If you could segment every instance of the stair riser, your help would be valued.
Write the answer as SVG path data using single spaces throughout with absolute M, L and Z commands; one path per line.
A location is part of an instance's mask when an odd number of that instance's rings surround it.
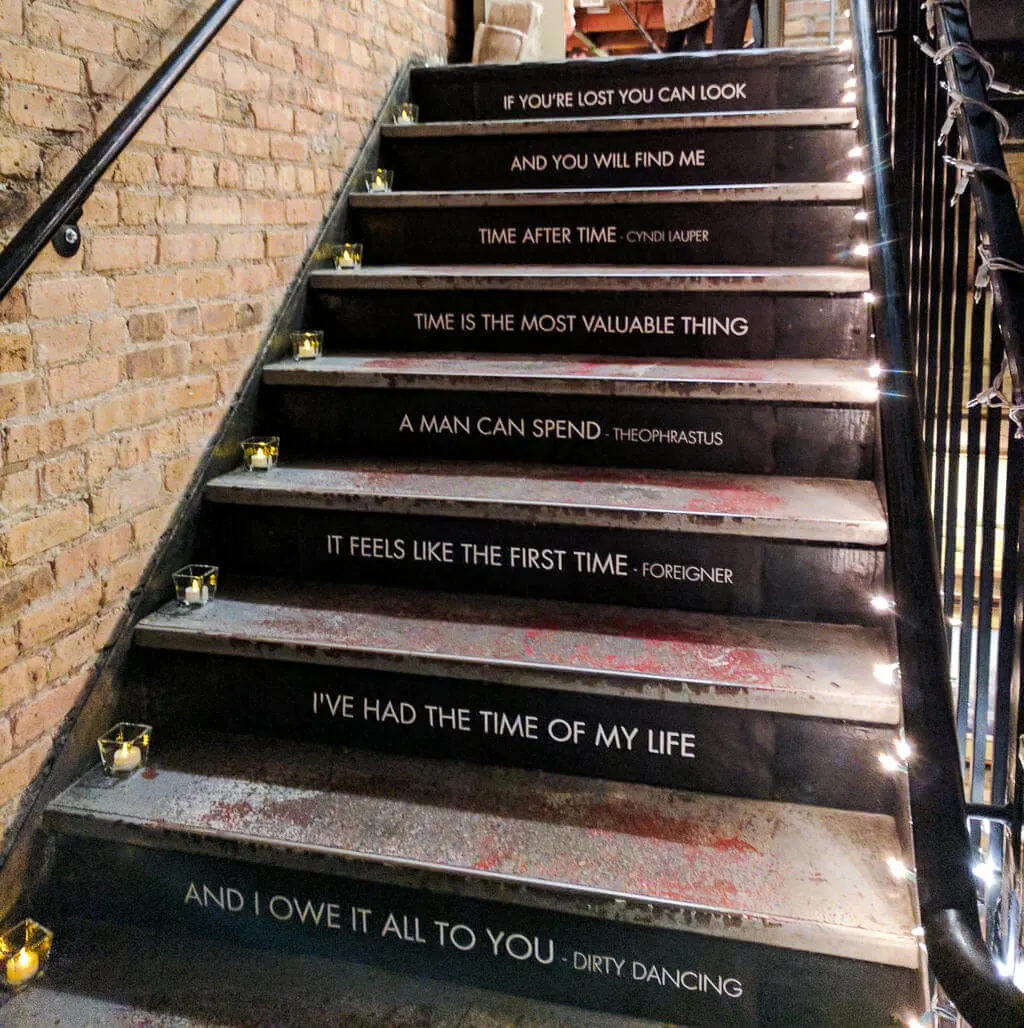
M 850 77 L 846 63 L 772 65 L 743 59 L 733 62 L 719 58 L 716 66 L 706 61 L 642 61 L 609 65 L 591 61 L 566 63 L 558 67 L 558 87 L 554 87 L 551 65 L 533 64 L 498 70 L 478 69 L 437 76 L 428 69 L 412 71 L 410 96 L 419 104 L 422 121 L 451 121 L 656 114 L 678 114 L 738 110 L 766 110 L 837 105 L 845 93 L 844 84 Z
M 592 1008 L 689 1024 L 871 1026 L 889 1023 L 891 1015 L 920 1009 L 915 971 L 613 920 L 618 908 L 609 903 L 594 908 L 605 916 L 584 916 L 503 901 L 479 899 L 456 894 L 254 864 L 234 857 L 184 853 L 83 839 L 67 839 L 62 844 L 53 881 L 62 883 L 53 902 L 65 916 L 84 916 L 96 920 L 125 919 L 144 927 L 181 926 L 206 938 L 379 965 L 406 973 L 475 983 L 493 989 L 574 1004 L 583 997 Z M 234 852 L 238 844 L 224 840 L 221 849 Z M 431 884 L 442 876 L 428 872 Z
M 553 135 L 384 139 L 380 165 L 395 170 L 400 188 L 423 190 L 533 188 L 558 187 L 574 188 L 831 181 L 843 180 L 859 164 L 848 155 L 857 142 L 854 128 L 774 129 L 764 128 Z
M 884 550 L 702 534 L 452 517 L 385 514 L 213 503 L 206 506 L 205 553 L 225 571 L 295 578 L 574 600 L 809 620 L 874 622 L 868 598 L 883 586 Z
M 894 728 L 642 698 L 639 690 L 658 688 L 656 680 L 636 682 L 637 698 L 608 695 L 582 684 L 559 689 L 557 673 L 549 672 L 552 689 L 376 670 L 365 654 L 349 668 L 282 660 L 281 646 L 263 645 L 267 660 L 136 647 L 132 660 L 132 677 L 149 700 L 147 718 L 157 725 L 188 726 L 216 730 L 227 724 L 245 733 L 374 749 L 417 756 L 498 764 L 745 797 L 894 814 L 893 782 L 880 768 L 878 753 L 891 749 Z
M 529 208 L 471 207 L 395 208 L 353 207 L 350 212 L 350 239 L 364 243 L 364 262 L 368 267 L 404 264 L 477 264 L 562 265 L 566 264 L 647 265 L 827 265 L 861 267 L 864 260 L 851 254 L 860 226 L 854 222 L 855 206 L 835 204 L 807 205 L 749 201 L 732 203 L 631 204 Z
M 282 436 L 292 454 L 440 458 L 497 461 L 515 461 L 796 475 L 866 478 L 871 476 L 873 444 L 873 411 L 863 408 L 828 408 L 785 404 L 632 399 L 609 396 L 556 395 L 276 386 L 267 387 L 260 420 L 265 430 Z
M 326 330 L 326 351 L 339 353 L 393 346 L 408 351 L 440 351 L 458 349 L 486 352 L 548 353 L 552 352 L 722 359 L 814 358 L 865 359 L 870 351 L 862 297 L 782 296 L 704 292 L 638 292 L 610 293 L 473 290 L 362 290 L 351 288 L 335 292 L 311 289 L 306 323 Z

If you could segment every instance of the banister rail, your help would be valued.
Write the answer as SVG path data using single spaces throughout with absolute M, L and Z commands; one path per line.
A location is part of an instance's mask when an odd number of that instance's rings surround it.
M 81 240 L 77 225 L 83 206 L 96 184 L 244 0 L 217 0 L 114 120 L 22 227 L 0 254 L 0 302 L 4 299 L 45 246 L 52 241 L 74 254 Z
M 931 500 L 921 419 L 914 374 L 915 359 L 908 302 L 907 276 L 900 230 L 887 108 L 876 38 L 872 0 L 853 0 L 851 10 L 861 129 L 871 168 L 866 185 L 871 246 L 869 259 L 873 288 L 879 299 L 873 310 L 874 329 L 884 370 L 880 382 L 880 413 L 898 651 L 906 733 L 913 749 L 908 765 L 918 893 L 931 970 L 962 1015 L 977 1028 L 1024 1026 L 1024 996 L 997 970 L 981 935 L 950 677 L 949 652 L 931 510 Z

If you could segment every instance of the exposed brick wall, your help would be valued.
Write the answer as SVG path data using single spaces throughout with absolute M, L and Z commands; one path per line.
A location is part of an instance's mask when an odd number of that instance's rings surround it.
M 830 41 L 830 0 L 787 0 L 785 7 L 785 17 L 784 38 L 787 46 L 827 45 Z M 848 0 L 835 0 L 835 42 L 840 42 L 849 37 L 849 22 L 844 13 L 849 5 Z
M 9 826 L 23 791 L 47 760 L 55 731 L 80 695 L 205 446 L 221 418 L 400 63 L 408 54 L 445 54 L 450 27 L 448 0 L 248 0 L 107 176 L 85 208 L 85 247 L 69 262 L 48 249 L 0 308 L 0 826 Z M 0 0 L 0 244 L 5 242 L 208 5 L 164 0 Z

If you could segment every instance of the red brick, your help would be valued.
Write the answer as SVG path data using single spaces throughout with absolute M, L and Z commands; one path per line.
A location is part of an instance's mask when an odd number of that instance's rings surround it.
M 46 602 L 38 605 L 23 615 L 18 626 L 19 643 L 24 650 L 28 650 L 79 627 L 98 611 L 101 592 L 99 581 L 92 581 L 78 587 L 69 589 L 48 598 Z
M 186 360 L 184 344 L 172 344 L 138 350 L 128 355 L 126 359 L 127 374 L 129 379 L 136 380 L 173 377 L 179 375 L 185 368 Z
M 76 132 L 92 127 L 92 117 L 88 104 L 78 97 L 48 89 L 38 90 L 12 86 L 9 90 L 7 111 L 12 121 L 27 127 L 55 131 Z
M 46 685 L 47 677 L 47 661 L 44 656 L 36 655 L 17 661 L 6 671 L 0 696 L 0 707 L 6 711 L 10 711 L 33 696 Z
M 41 154 L 39 146 L 35 143 L 28 140 L 3 136 L 0 139 L 0 176 L 21 179 L 34 179 L 41 168 Z
M 30 368 L 32 361 L 32 342 L 27 328 L 19 325 L 6 325 L 0 322 L 0 374 L 24 371 Z
M 50 753 L 51 743 L 49 738 L 43 738 L 0 767 L 0 807 L 20 796 L 30 785 L 46 763 Z
M 99 573 L 105 566 L 122 557 L 131 549 L 133 533 L 130 525 L 124 524 L 60 552 L 53 562 L 54 581 L 57 588 L 62 589 L 79 581 L 90 575 Z
M 60 687 L 43 692 L 27 705 L 12 716 L 12 733 L 15 750 L 20 750 L 61 724 L 64 719 L 82 696 L 88 683 L 88 675 L 82 674 L 76 676 Z
M 188 220 L 190 224 L 213 225 L 236 225 L 241 223 L 241 207 L 238 197 L 221 195 L 205 196 L 191 196 L 189 203 Z
M 150 558 L 147 552 L 129 557 L 110 566 L 104 574 L 102 579 L 103 589 L 103 605 L 107 606 L 125 596 L 140 585 L 143 574 Z
M 9 515 L 39 502 L 39 482 L 37 470 L 34 466 L 18 472 L 9 471 L 0 481 L 0 505 Z
M 116 302 L 120 307 L 130 308 L 161 305 L 173 303 L 178 297 L 177 279 L 173 273 L 166 274 L 142 274 L 134 276 L 119 276 L 115 291 Z
M 69 673 L 78 671 L 91 662 L 95 655 L 95 627 L 91 624 L 59 640 L 53 645 L 48 673 L 51 680 L 56 680 Z
M 2 538 L 8 564 L 14 564 L 85 534 L 89 527 L 89 511 L 85 503 L 76 502 L 11 527 Z
M 38 410 L 42 404 L 42 395 L 40 381 L 31 377 L 0 384 L 0 421 L 9 418 L 13 418 L 32 413 Z
M 46 319 L 105 309 L 110 304 L 110 288 L 106 279 L 95 276 L 79 276 L 74 278 L 46 281 L 33 281 L 29 288 L 29 310 L 33 317 Z
M 47 322 L 33 324 L 33 337 L 39 362 L 45 364 L 73 360 L 83 356 L 90 350 L 90 324 L 84 321 L 70 323 L 64 322 Z
M 52 403 L 64 403 L 105 392 L 118 384 L 121 375 L 119 359 L 115 356 L 104 356 L 76 363 L 62 365 L 49 371 L 48 387 Z
M 0 0 L 0 31 L 14 35 L 21 35 L 24 29 L 22 17 L 22 0 Z
M 41 475 L 42 484 L 45 495 L 49 498 L 60 498 L 80 490 L 84 485 L 84 462 L 81 453 L 73 452 L 61 456 L 43 465 Z
M 256 60 L 290 74 L 296 70 L 296 64 L 294 48 L 290 44 L 281 42 L 272 38 L 257 38 L 253 40 L 252 51 Z
M 114 517 L 150 506 L 154 500 L 163 497 L 162 476 L 158 468 L 140 468 L 125 472 L 122 480 L 108 486 L 94 489 L 91 497 L 93 521 L 100 524 Z
M 167 139 L 170 146 L 203 152 L 220 153 L 224 148 L 224 133 L 220 126 L 211 122 L 205 122 L 170 114 L 167 119 Z
M 148 267 L 155 263 L 157 251 L 157 237 L 153 235 L 109 235 L 96 237 L 92 242 L 92 265 L 95 270 L 103 271 L 116 270 L 136 270 Z
M 0 584 L 0 619 L 8 620 L 25 607 L 47 594 L 53 586 L 53 577 L 49 564 L 39 567 L 31 568 L 23 572 L 15 574 Z M 4 698 L 0 696 L 0 709 L 5 706 Z

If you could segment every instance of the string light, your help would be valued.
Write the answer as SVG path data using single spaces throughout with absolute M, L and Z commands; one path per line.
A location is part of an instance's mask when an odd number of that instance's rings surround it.
M 873 609 L 879 612 L 892 612 L 895 608 L 895 603 L 892 598 L 881 594 L 875 594 L 871 599 L 870 603 Z
M 876 380 L 881 377 L 884 369 L 879 361 L 874 361 L 869 366 L 867 370 L 869 377 Z M 871 300 L 867 300 L 867 294 L 865 295 L 866 302 L 874 302 L 875 299 L 872 295 Z
M 887 866 L 891 875 L 895 878 L 908 881 L 912 881 L 916 879 L 916 875 L 899 857 L 891 856 L 886 859 Z
M 863 301 L 867 304 L 874 304 L 877 300 L 877 295 L 870 291 L 867 291 L 862 294 Z
M 856 103 L 857 97 L 856 92 L 851 90 L 843 94 L 840 103 L 847 105 L 851 105 Z
M 866 210 L 858 210 L 854 216 L 854 222 L 867 222 L 868 218 L 868 214 Z
M 853 170 L 847 175 L 847 180 L 855 184 L 862 185 L 866 182 L 866 176 L 861 170 Z
M 896 663 L 879 663 L 874 665 L 873 672 L 874 678 L 883 685 L 895 685 L 899 665 Z
M 852 252 L 856 256 L 865 257 L 869 255 L 870 251 L 868 244 L 864 243 L 859 243 L 854 246 Z
M 889 753 L 883 751 L 878 754 L 879 763 L 886 772 L 893 773 L 907 770 L 905 766 Z
M 894 738 L 894 749 L 898 758 L 905 763 L 908 763 L 913 753 L 913 749 L 910 743 L 902 732 L 895 740 Z
M 843 85 L 843 90 L 855 90 L 857 83 L 855 78 L 849 78 Z
M 852 40 L 846 39 L 839 43 L 838 48 L 840 52 L 848 52 L 852 51 Z
M 863 147 L 858 145 L 852 148 L 848 153 L 848 157 L 854 159 L 859 158 L 863 155 L 864 149 Z

